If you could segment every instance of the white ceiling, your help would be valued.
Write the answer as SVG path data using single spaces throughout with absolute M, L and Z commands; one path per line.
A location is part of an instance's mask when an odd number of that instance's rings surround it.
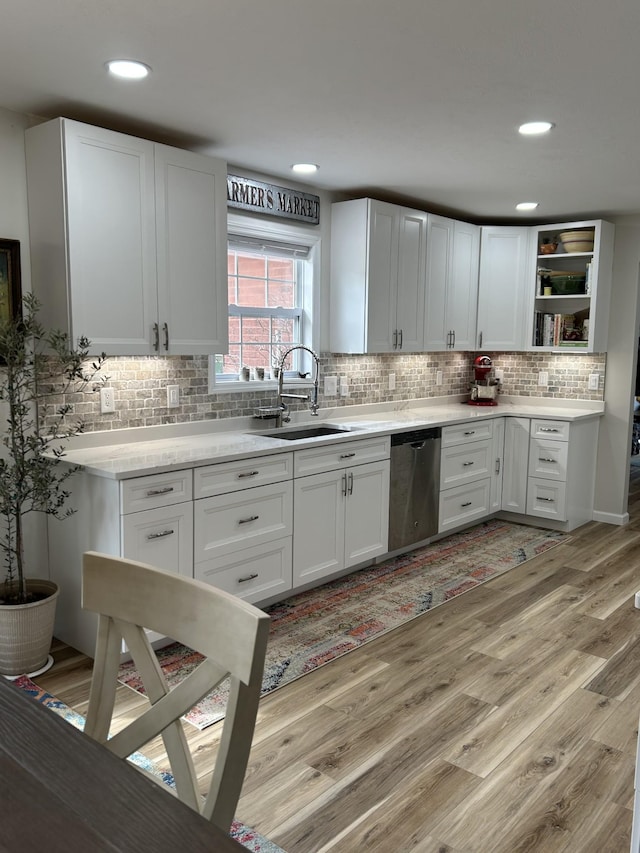
M 635 0 L 275 0 L 12 0 L 3 7 L 0 34 L 0 107 L 48 118 L 63 115 L 218 155 L 231 164 L 293 181 L 288 166 L 299 161 L 319 163 L 321 171 L 306 183 L 318 188 L 412 201 L 425 208 L 496 222 L 518 219 L 551 221 L 640 212 L 640 4 Z M 137 58 L 151 65 L 154 73 L 143 83 L 121 83 L 107 76 L 102 63 L 111 58 Z M 544 138 L 523 138 L 515 131 L 521 122 L 543 118 L 556 122 L 556 128 Z M 540 201 L 534 217 L 514 212 L 517 201 Z

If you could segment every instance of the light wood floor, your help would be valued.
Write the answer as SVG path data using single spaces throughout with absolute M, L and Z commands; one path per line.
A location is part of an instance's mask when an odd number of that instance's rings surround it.
M 379 851 L 383 853 L 520 853 L 626 853 L 629 847 L 635 751 L 640 707 L 640 612 L 634 609 L 634 593 L 640 589 L 640 468 L 633 467 L 630 494 L 631 523 L 622 529 L 593 522 L 576 531 L 568 542 L 263 698 L 238 817 L 270 837 L 289 853 Z M 86 710 L 91 662 L 65 646 L 57 647 L 55 668 L 36 681 L 82 713 Z M 187 725 L 190 739 L 199 746 L 199 761 L 205 767 L 217 726 L 202 733 Z M 140 701 L 127 687 L 118 694 L 122 718 L 135 714 Z

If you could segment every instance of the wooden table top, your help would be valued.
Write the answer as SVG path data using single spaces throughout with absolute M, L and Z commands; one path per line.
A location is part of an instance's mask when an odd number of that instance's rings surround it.
M 134 851 L 151 850 L 155 853 L 175 853 L 182 850 L 216 853 L 237 853 L 246 849 L 169 793 L 51 711 L 0 676 L 0 800 L 2 807 L 0 826 L 0 851 L 67 853 L 71 851 Z

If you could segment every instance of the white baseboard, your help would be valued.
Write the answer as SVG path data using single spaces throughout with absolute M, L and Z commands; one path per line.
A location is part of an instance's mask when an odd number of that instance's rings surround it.
M 620 526 L 628 524 L 630 519 L 628 512 L 617 514 L 597 511 L 593 511 L 593 520 L 596 521 L 610 524 Z

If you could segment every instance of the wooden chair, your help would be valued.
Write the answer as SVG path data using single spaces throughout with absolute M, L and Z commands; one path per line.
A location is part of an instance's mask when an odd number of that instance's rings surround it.
M 253 735 L 261 688 L 269 626 L 269 615 L 238 598 L 209 585 L 160 570 L 142 563 L 88 551 L 83 557 L 82 607 L 99 614 L 97 645 L 85 732 L 124 759 L 161 733 L 174 777 L 178 797 L 226 832 L 230 829 L 243 783 Z M 229 674 L 231 687 L 212 780 L 205 798 L 199 794 L 193 761 L 180 717 Z M 123 638 L 141 675 L 151 705 L 143 714 L 109 739 L 121 654 Z M 205 655 L 205 660 L 175 688 L 170 690 L 146 634 L 145 628 L 161 633 Z

